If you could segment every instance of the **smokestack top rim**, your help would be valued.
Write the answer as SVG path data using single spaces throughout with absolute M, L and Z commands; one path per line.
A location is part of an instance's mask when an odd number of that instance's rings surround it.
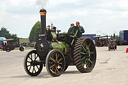
M 47 12 L 46 9 L 41 9 L 40 12 Z

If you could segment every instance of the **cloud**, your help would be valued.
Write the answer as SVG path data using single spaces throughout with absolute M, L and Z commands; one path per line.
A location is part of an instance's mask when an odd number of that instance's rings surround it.
M 123 11 L 125 12 L 121 12 L 121 17 L 126 18 L 128 18 L 128 11 Z
M 49 2 L 47 6 L 49 8 L 54 8 L 59 7 L 60 8 L 68 6 L 66 5 L 75 6 L 73 5 L 77 6 L 81 5 L 83 0 L 49 0 Z
M 85 32 L 90 33 L 97 33 L 98 30 L 100 30 L 103 35 L 104 32 L 108 32 L 108 34 L 109 34 L 115 31 L 113 30 L 118 30 L 118 31 L 124 28 L 127 28 L 128 26 L 127 21 L 128 23 L 128 1 L 126 0 L 46 0 L 47 4 L 46 6 L 47 12 L 47 24 L 50 24 L 51 22 L 51 21 L 60 29 L 64 31 L 67 31 L 71 22 L 75 23 L 76 21 L 80 21 L 82 26 L 84 26 L 87 31 Z M 40 7 L 36 4 L 37 2 L 37 0 L 0 0 L 0 26 L 3 26 L 7 28 L 12 32 L 14 33 L 14 32 L 18 34 L 18 36 L 28 37 L 29 33 L 30 30 L 35 23 L 36 21 L 40 20 L 40 16 L 39 13 Z M 23 33 L 20 32 L 24 31 L 23 32 Z
M 18 1 L 14 0 L 9 0 L 9 3 L 13 5 L 19 5 L 22 0 L 16 0 Z
M 117 0 L 115 3 L 116 6 L 118 6 L 123 9 L 128 9 L 128 1 L 126 0 Z

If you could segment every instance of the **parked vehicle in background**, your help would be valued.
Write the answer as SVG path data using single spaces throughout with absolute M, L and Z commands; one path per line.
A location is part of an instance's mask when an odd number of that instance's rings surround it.
M 2 49 L 4 44 L 8 43 L 6 42 L 8 41 L 2 41 L 7 39 L 4 37 L 0 37 L 0 49 Z
M 7 43 L 7 41 L 12 41 L 14 39 L 7 39 L 4 37 L 0 37 L 0 49 L 4 50 L 2 51 L 11 52 L 9 51 L 14 50 L 15 46 L 14 47 L 13 43 Z
M 0 37 L 0 47 L 1 51 L 3 51 L 10 52 L 10 51 L 15 49 L 16 44 L 8 41 L 13 41 L 15 39 L 7 39 L 4 37 Z M 22 51 L 24 51 L 23 48 Z M 21 51 L 21 50 L 20 49 L 20 51 Z
M 33 42 L 29 44 L 30 47 L 34 47 L 36 43 L 37 42 Z
M 121 30 L 119 34 L 120 38 L 121 44 L 128 45 L 128 30 L 123 30 L 122 31 Z
M 108 46 L 108 35 L 104 36 L 95 36 L 95 45 L 99 47 L 106 46 Z
M 96 34 L 83 34 L 82 37 L 88 37 L 92 39 L 95 45 L 95 38 Z
M 108 48 L 109 52 L 112 48 L 115 52 L 116 48 L 117 50 L 116 39 L 109 39 Z
M 24 42 L 20 44 L 22 45 L 20 46 L 28 47 L 30 43 Z

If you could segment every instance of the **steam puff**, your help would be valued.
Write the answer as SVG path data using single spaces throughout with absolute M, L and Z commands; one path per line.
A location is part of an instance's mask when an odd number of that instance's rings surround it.
M 46 4 L 50 1 L 48 0 L 38 0 L 36 1 L 37 5 L 39 5 L 40 8 L 45 8 Z

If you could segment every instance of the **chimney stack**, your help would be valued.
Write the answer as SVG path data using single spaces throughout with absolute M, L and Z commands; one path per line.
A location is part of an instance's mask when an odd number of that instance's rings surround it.
M 40 36 L 45 37 L 46 31 L 46 13 L 47 13 L 45 9 L 41 9 L 40 12 L 41 19 L 41 23 L 42 35 Z

